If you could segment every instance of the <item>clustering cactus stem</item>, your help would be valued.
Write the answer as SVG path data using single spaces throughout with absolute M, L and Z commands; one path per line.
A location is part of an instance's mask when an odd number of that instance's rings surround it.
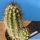
M 5 16 L 4 21 L 7 32 L 9 36 L 8 37 L 9 40 L 24 40 L 28 39 L 28 30 L 24 28 L 21 27 L 23 27 L 22 22 L 22 17 L 20 8 L 18 8 L 18 6 L 14 4 L 11 4 L 8 6 L 7 7 L 5 10 Z M 9 39 L 10 36 L 11 39 Z

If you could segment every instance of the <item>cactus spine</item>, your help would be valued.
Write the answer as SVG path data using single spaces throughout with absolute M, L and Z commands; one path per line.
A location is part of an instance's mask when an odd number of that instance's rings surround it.
M 23 28 L 21 27 L 23 27 L 22 22 L 22 18 L 20 9 L 14 4 L 12 4 L 8 6 L 5 10 L 5 16 L 4 20 L 5 26 L 9 36 L 10 36 L 11 40 L 26 40 L 26 37 L 28 40 L 28 32 L 26 28 L 26 30 Z

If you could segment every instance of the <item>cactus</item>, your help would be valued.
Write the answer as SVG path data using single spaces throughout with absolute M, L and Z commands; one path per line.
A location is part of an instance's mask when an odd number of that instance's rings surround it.
M 28 39 L 28 30 L 27 29 L 25 30 L 25 28 L 24 29 L 22 24 L 23 21 L 22 21 L 22 15 L 21 15 L 21 11 L 20 8 L 16 5 L 15 4 L 10 4 L 9 6 L 7 6 L 7 8 L 5 9 L 5 18 L 4 18 L 5 28 L 6 28 L 8 35 L 8 38 L 9 40 L 26 40 L 26 37 Z M 9 38 L 9 37 L 11 37 Z M 12 38 L 10 39 L 10 38 Z

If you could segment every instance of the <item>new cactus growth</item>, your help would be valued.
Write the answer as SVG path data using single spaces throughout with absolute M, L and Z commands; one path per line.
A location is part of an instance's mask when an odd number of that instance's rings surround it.
M 11 40 L 26 40 L 26 37 L 28 40 L 28 30 L 24 28 L 23 29 L 22 21 L 23 23 L 22 18 L 22 17 L 20 8 L 16 5 L 15 4 L 11 4 L 8 6 L 7 7 L 5 10 L 5 18 L 4 19 L 5 27 L 9 36 L 8 39 L 10 36 Z

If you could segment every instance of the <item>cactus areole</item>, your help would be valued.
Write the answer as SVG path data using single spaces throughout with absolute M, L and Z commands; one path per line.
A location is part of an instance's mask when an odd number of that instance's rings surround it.
M 9 36 L 8 39 L 10 36 L 11 40 L 24 40 L 28 39 L 28 33 L 27 29 L 23 28 L 21 27 L 23 27 L 22 22 L 22 17 L 21 13 L 22 13 L 20 9 L 17 5 L 13 4 L 11 4 L 7 6 L 4 13 L 5 13 L 4 24 L 5 22 L 5 27 Z M 9 38 L 9 40 L 10 40 L 10 39 Z

